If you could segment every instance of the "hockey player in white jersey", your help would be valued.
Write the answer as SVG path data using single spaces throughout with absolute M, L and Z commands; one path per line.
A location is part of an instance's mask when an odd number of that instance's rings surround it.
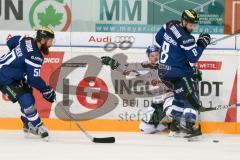
M 169 117 L 166 117 L 163 111 L 163 105 L 166 99 L 170 97 L 173 97 L 173 92 L 168 90 L 170 89 L 165 85 L 163 83 L 159 78 L 159 62 L 158 64 L 159 58 L 159 53 L 160 49 L 158 46 L 154 45 L 153 46 L 149 46 L 146 51 L 148 57 L 148 61 L 142 62 L 143 63 L 120 64 L 114 59 L 110 57 L 101 57 L 102 61 L 102 64 L 107 65 L 108 65 L 114 70 L 118 71 L 122 74 L 127 76 L 129 75 L 133 76 L 140 77 L 146 81 L 149 82 L 149 89 L 153 94 L 152 102 L 150 106 L 148 108 L 146 112 L 144 117 L 149 117 L 146 119 L 142 119 L 142 120 L 139 127 L 142 132 L 148 134 L 156 133 L 168 129 L 169 124 L 171 123 L 171 119 L 166 119 Z M 143 77 L 141 72 L 142 70 L 146 70 L 151 74 L 147 74 L 148 76 Z M 168 102 L 166 102 L 165 105 L 166 106 Z

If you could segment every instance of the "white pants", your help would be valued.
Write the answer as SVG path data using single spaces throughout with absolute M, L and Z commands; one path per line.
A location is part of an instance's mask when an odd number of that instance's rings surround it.
M 155 125 L 148 124 L 143 121 L 141 121 L 140 125 L 140 129 L 142 133 L 147 134 L 151 134 L 163 131 L 168 128 L 167 125 L 166 125 L 159 123 L 157 127 L 153 126 Z
M 153 124 L 147 124 L 148 120 L 144 120 L 143 122 L 142 120 L 139 127 L 142 132 L 143 133 L 147 134 L 151 134 L 155 133 L 160 132 L 168 128 L 169 127 L 165 124 L 159 123 L 158 126 L 155 127 Z M 163 108 L 164 109 L 168 107 L 170 109 L 169 107 L 172 105 L 173 95 L 172 91 L 167 93 L 159 96 L 153 97 L 153 103 L 157 104 L 164 103 Z M 148 115 L 148 116 L 150 120 L 151 116 L 155 110 L 152 106 L 149 106 L 146 113 L 144 114 Z

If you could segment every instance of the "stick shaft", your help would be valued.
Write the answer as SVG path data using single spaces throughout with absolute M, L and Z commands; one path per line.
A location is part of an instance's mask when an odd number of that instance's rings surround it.
M 222 37 L 218 39 L 216 39 L 212 41 L 211 41 L 210 45 L 214 45 L 218 42 L 226 39 L 240 34 L 240 32 L 238 32 L 236 33 L 227 35 L 227 36 Z
M 94 138 L 92 137 L 94 136 L 92 136 L 88 133 L 81 127 L 79 123 L 77 123 L 77 121 L 65 110 L 66 109 L 62 107 L 63 110 L 69 119 L 86 135 L 86 137 L 88 137 L 92 142 Z

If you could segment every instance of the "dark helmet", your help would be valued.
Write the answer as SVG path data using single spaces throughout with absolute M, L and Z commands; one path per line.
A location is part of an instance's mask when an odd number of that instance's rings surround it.
M 160 52 L 160 48 L 156 45 L 151 45 L 153 46 L 148 46 L 147 51 L 146 49 L 146 53 L 148 54 L 148 56 L 153 52 Z
M 195 11 L 191 9 L 187 9 L 189 10 L 185 10 L 182 14 L 182 20 L 184 20 L 188 22 L 188 23 L 192 23 L 197 24 L 199 22 L 199 18 L 196 11 Z
M 48 27 L 41 27 L 41 28 L 37 30 L 36 39 L 39 41 L 41 41 L 42 38 L 49 39 L 54 39 L 55 38 L 55 34 L 54 34 L 53 30 Z

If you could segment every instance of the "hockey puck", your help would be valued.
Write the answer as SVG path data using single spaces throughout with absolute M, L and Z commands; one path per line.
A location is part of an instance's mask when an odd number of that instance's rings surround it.
M 193 142 L 195 140 L 191 139 L 186 140 L 189 142 Z
M 214 143 L 219 143 L 219 140 L 213 140 Z

